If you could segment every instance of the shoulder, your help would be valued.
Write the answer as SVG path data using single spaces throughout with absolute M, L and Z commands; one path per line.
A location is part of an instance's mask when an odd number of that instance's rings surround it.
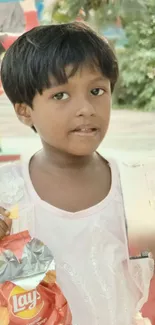
M 134 158 L 128 159 L 112 158 L 109 156 L 104 154 L 102 149 L 100 147 L 97 151 L 98 154 L 106 160 L 109 164 L 113 173 L 119 176 L 121 182 L 121 186 L 129 189 L 129 188 L 131 184 L 131 190 L 134 186 L 135 187 L 141 192 L 141 186 L 142 182 L 145 187 L 150 190 L 154 192 L 154 198 L 155 196 L 155 156 L 153 157 L 146 158 L 142 159 L 138 159 Z
M 126 161 L 117 161 L 117 162 L 122 183 L 127 182 L 130 184 L 132 182 L 133 185 L 139 184 L 139 190 L 142 183 L 148 188 L 154 187 L 154 193 L 155 191 L 155 156 L 154 158 L 150 158 L 138 160 Z
M 0 166 L 0 205 L 1 205 L 5 208 L 7 208 L 13 204 L 17 203 L 20 200 L 24 193 L 24 179 L 22 175 L 22 164 L 19 162 L 15 163 L 11 163 Z
M 108 164 L 111 170 L 112 178 L 118 181 L 119 182 L 120 182 L 119 171 L 119 166 L 121 162 L 120 162 L 115 158 L 114 158 L 109 155 L 105 154 L 104 150 L 100 148 L 98 148 L 97 151 L 98 155 L 104 159 Z

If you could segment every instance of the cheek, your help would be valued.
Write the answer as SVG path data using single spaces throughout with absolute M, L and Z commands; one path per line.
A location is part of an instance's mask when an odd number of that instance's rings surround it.
M 106 121 L 107 119 L 107 123 L 109 121 L 111 109 L 111 105 L 112 103 L 111 98 L 110 96 L 106 96 L 105 94 L 104 98 L 101 98 L 99 99 L 97 108 L 100 116 L 102 119 Z
M 65 127 L 65 121 L 63 117 L 58 112 L 54 112 L 54 110 L 48 110 L 44 109 L 42 110 L 38 110 L 33 112 L 33 119 L 34 125 L 36 128 L 39 135 L 44 138 L 48 137 L 55 138 L 62 138 L 63 136 L 64 131 Z
M 104 99 L 104 106 L 108 109 L 106 110 L 110 110 L 112 102 L 112 99 L 110 94 L 105 94 Z

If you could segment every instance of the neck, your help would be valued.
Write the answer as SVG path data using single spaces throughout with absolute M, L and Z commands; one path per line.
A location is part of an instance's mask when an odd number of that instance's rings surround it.
M 62 169 L 75 170 L 85 168 L 91 164 L 93 162 L 96 155 L 96 153 L 91 154 L 93 155 L 82 156 L 78 156 L 72 155 L 68 153 L 64 152 L 52 147 L 44 144 L 43 149 L 39 154 L 40 158 L 40 162 L 49 169 L 52 168 L 56 168 L 60 170 Z

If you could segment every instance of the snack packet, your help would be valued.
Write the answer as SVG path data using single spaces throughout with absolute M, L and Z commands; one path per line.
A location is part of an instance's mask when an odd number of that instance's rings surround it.
M 61 325 L 71 325 L 71 314 L 66 300 L 56 283 L 56 276 L 54 259 L 49 249 L 43 243 L 36 239 L 32 239 L 27 231 L 8 236 L 0 241 L 0 325 Z
M 154 276 L 151 281 L 150 287 L 148 300 L 145 304 L 142 309 L 142 313 L 144 317 L 148 317 L 150 320 L 152 325 L 155 325 L 155 276 Z

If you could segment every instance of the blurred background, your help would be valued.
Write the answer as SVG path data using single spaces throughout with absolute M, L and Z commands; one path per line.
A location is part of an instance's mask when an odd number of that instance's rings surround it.
M 8 48 L 20 34 L 40 24 L 66 23 L 72 21 L 83 21 L 88 24 L 104 37 L 106 38 L 113 48 L 119 60 L 120 76 L 113 97 L 113 105 L 111 126 L 107 137 L 101 146 L 105 153 L 124 159 L 139 160 L 144 157 L 155 156 L 155 45 L 155 0 L 24 0 L 20 1 L 12 0 L 0 0 L 0 63 Z M 4 93 L 0 82 L 0 151 L 0 161 L 5 161 L 28 157 L 41 146 L 39 139 L 31 130 L 18 122 L 12 107 Z

